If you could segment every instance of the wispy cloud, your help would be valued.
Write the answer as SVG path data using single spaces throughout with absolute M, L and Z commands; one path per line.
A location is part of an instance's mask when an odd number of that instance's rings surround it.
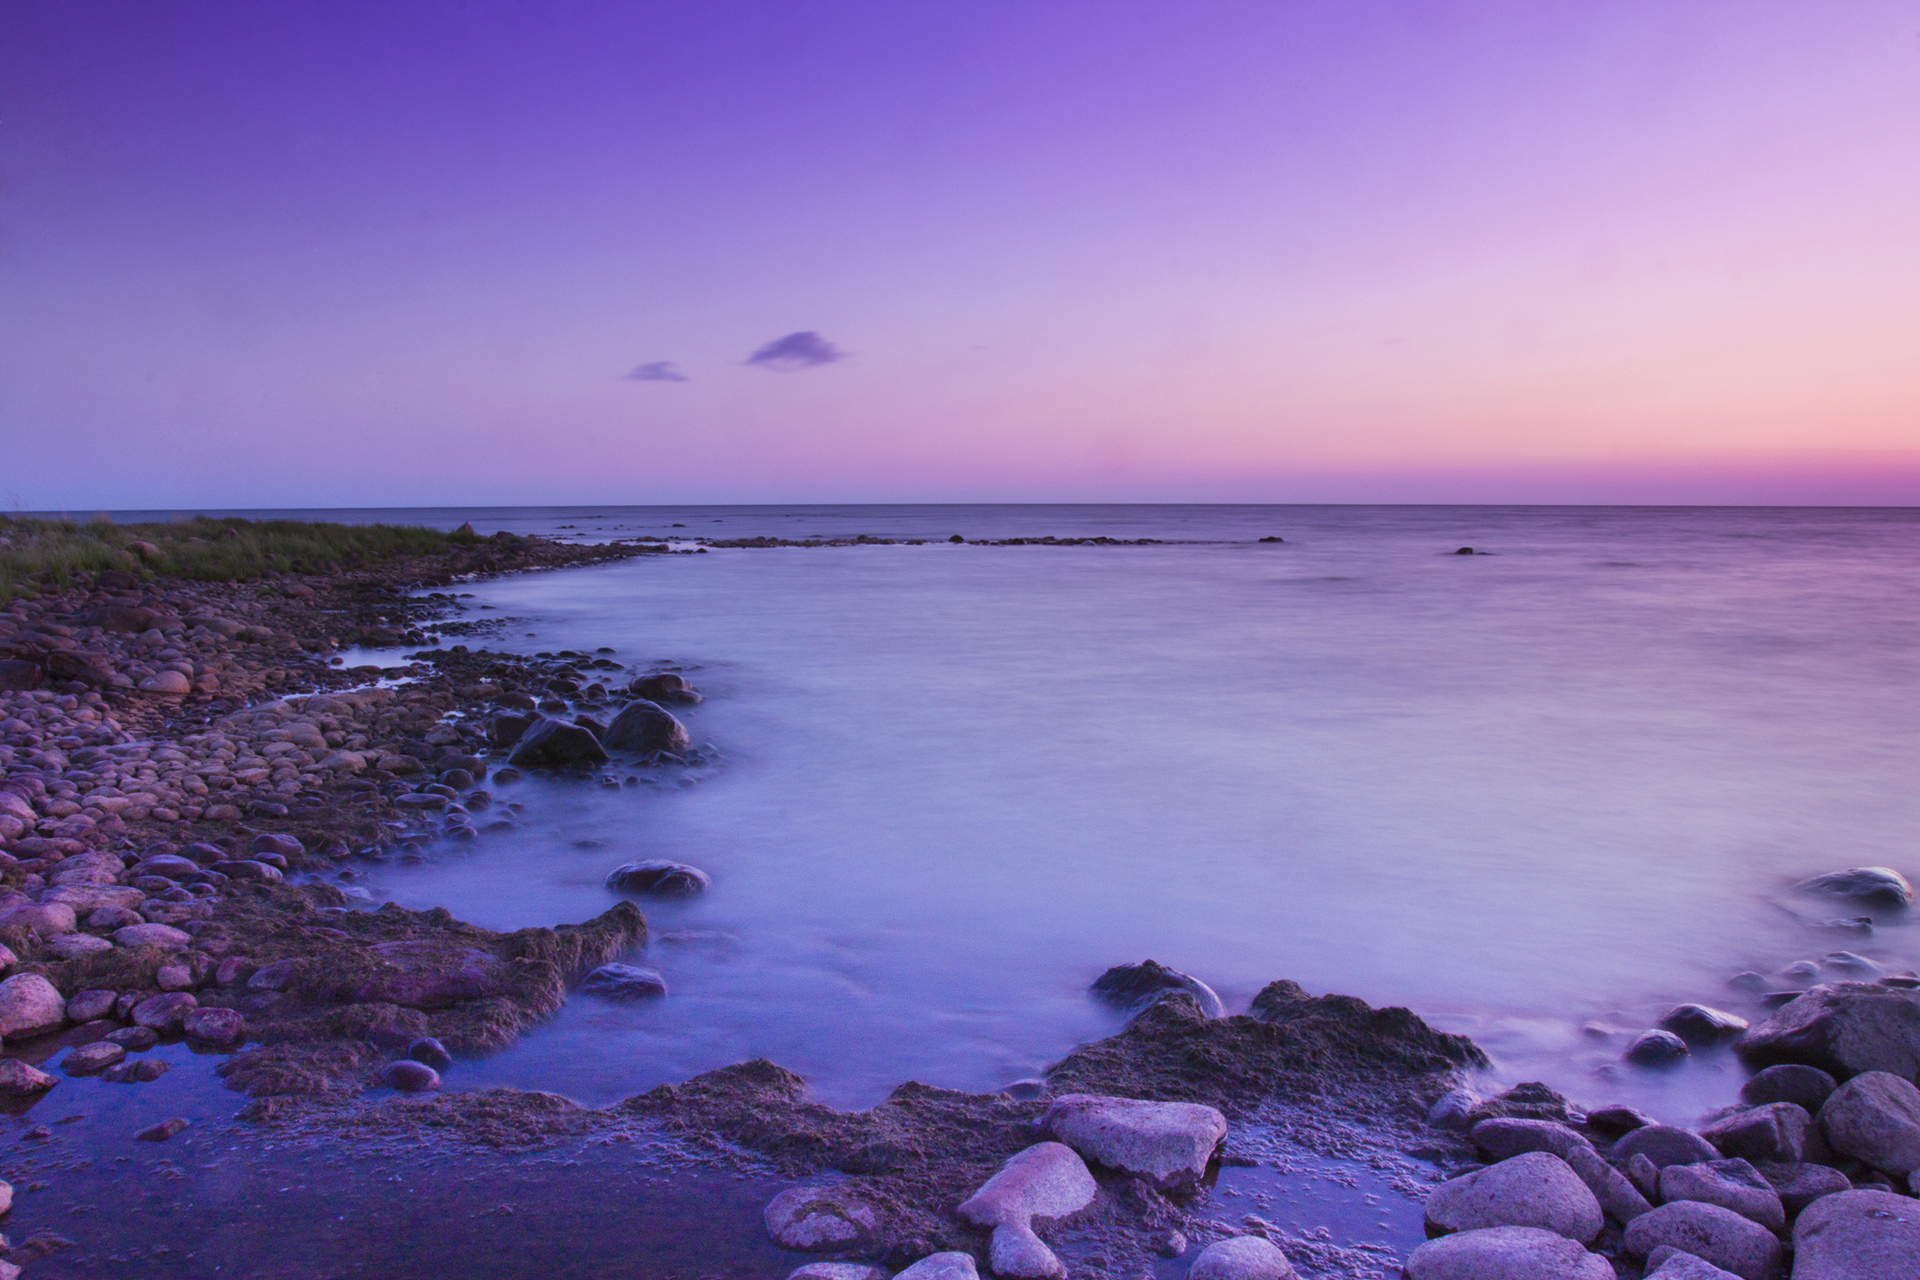
M 681 373 L 672 361 L 657 361 L 639 365 L 626 376 L 628 380 L 682 382 L 691 380 Z
M 768 343 L 749 356 L 745 363 L 775 370 L 795 371 L 832 363 L 844 359 L 846 354 L 815 332 L 804 331 L 793 333 Z

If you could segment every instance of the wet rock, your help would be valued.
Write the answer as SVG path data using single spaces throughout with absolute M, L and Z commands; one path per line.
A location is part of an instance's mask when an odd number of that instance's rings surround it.
M 277 867 L 260 860 L 223 860 L 213 864 L 209 869 L 236 880 L 279 882 L 284 879 L 282 871 Z
M 1731 1210 L 1779 1234 L 1785 1231 L 1785 1210 L 1777 1191 L 1747 1160 L 1733 1159 L 1689 1165 L 1675 1165 L 1664 1168 L 1660 1176 L 1661 1196 L 1666 1202 L 1691 1201 L 1717 1205 Z
M 678 753 L 685 751 L 691 741 L 684 725 L 662 707 L 644 699 L 637 699 L 622 709 L 608 726 L 605 737 L 605 745 L 608 749 L 648 753 L 660 751 Z
M 66 1016 L 78 1024 L 106 1017 L 112 1011 L 118 994 L 112 990 L 91 989 L 78 992 L 66 1001 Z
M 1696 1256 L 1745 1280 L 1781 1280 L 1783 1252 L 1780 1241 L 1770 1230 L 1733 1211 L 1718 1205 L 1697 1201 L 1681 1201 L 1661 1206 L 1637 1218 L 1625 1228 L 1624 1242 L 1628 1253 L 1644 1257 L 1662 1245 Z
M 1577 1147 L 1562 1158 L 1593 1194 L 1605 1213 L 1623 1225 L 1652 1207 L 1648 1197 L 1639 1190 L 1631 1179 L 1608 1163 L 1592 1150 Z
M 1056 1098 L 1043 1119 L 1043 1128 L 1084 1157 L 1108 1167 L 1146 1176 L 1162 1187 L 1192 1183 L 1203 1177 L 1208 1163 L 1228 1129 L 1224 1115 L 1213 1107 L 1187 1103 L 1156 1102 L 1076 1093 Z
M 1729 978 L 1725 984 L 1728 989 L 1744 995 L 1757 997 L 1773 989 L 1774 984 L 1766 976 L 1754 971 L 1744 971 Z
M 621 963 L 610 963 L 596 968 L 582 981 L 580 991 L 605 999 L 625 1002 L 647 998 L 664 997 L 667 993 L 667 985 L 662 975 L 655 971 Z
M 1691 1047 L 1702 1047 L 1715 1045 L 1736 1039 L 1750 1027 L 1748 1021 L 1733 1014 L 1698 1004 L 1684 1004 L 1671 1009 L 1659 1019 L 1657 1026 L 1661 1029 L 1676 1034 Z
M 1740 1099 L 1756 1107 L 1777 1102 L 1791 1102 L 1815 1114 L 1837 1087 L 1837 1082 L 1830 1074 L 1817 1068 L 1796 1064 L 1781 1064 L 1764 1069 L 1744 1083 L 1740 1091 Z
M 191 1126 L 189 1120 L 179 1117 L 164 1120 L 138 1132 L 135 1136 L 137 1140 L 156 1142 L 166 1141 Z
M 385 1003 L 429 1011 L 465 1001 L 504 995 L 510 984 L 510 967 L 496 955 L 476 947 L 451 946 L 434 939 L 407 939 L 371 944 L 365 952 L 380 962 L 378 970 L 353 989 L 353 1000 L 358 1003 Z M 258 984 L 266 970 L 261 970 L 249 983 Z
M 453 1064 L 452 1056 L 438 1039 L 431 1037 L 415 1038 L 407 1047 L 405 1057 L 424 1064 L 440 1072 L 446 1072 Z
M 1616 1137 L 1629 1131 L 1655 1123 L 1652 1117 L 1637 1109 L 1623 1104 L 1610 1104 L 1587 1112 L 1587 1122 L 1590 1128 L 1605 1135 Z
M 1786 1063 L 1816 1067 L 1841 1080 L 1866 1071 L 1883 1071 L 1909 1079 L 1920 1073 L 1920 992 L 1871 983 L 1839 982 L 1813 987 L 1752 1028 L 1736 1045 L 1736 1052 L 1749 1066 L 1762 1067 Z
M 1601 1206 L 1589 1188 L 1562 1159 L 1546 1152 L 1528 1152 L 1450 1180 L 1434 1189 L 1426 1204 L 1427 1222 L 1447 1232 L 1502 1226 L 1538 1227 L 1586 1244 L 1596 1238 L 1604 1224 Z
M 659 704 L 674 703 L 693 705 L 703 701 L 702 696 L 691 688 L 682 676 L 671 672 L 664 672 L 635 679 L 629 686 L 629 692 L 638 697 Z
M 38 1070 L 25 1062 L 14 1058 L 0 1058 L 0 1097 L 19 1098 L 30 1097 L 43 1092 L 58 1083 L 56 1078 Z
M 1840 1085 L 1818 1113 L 1821 1130 L 1833 1150 L 1890 1173 L 1905 1174 L 1920 1167 L 1920 1090 L 1907 1080 L 1884 1072 L 1865 1072 Z
M 999 1091 L 1006 1096 L 1022 1100 L 1038 1099 L 1047 1095 L 1049 1088 L 1047 1081 L 1035 1076 L 1012 1081 Z
M 532 725 L 518 741 L 509 758 L 509 765 L 527 768 L 564 768 L 603 763 L 609 758 L 603 745 L 588 729 L 544 716 Z
M 53 984 L 40 974 L 25 973 L 13 975 L 0 982 L 0 1036 L 9 1041 L 28 1038 L 56 1030 L 67 1022 L 66 1004 Z
M 1701 1135 L 1725 1155 L 1755 1161 L 1799 1162 L 1805 1158 L 1808 1134 L 1813 1120 L 1804 1107 L 1792 1102 L 1775 1102 L 1730 1115 L 1703 1128 Z
M 1647 1280 L 1739 1280 L 1733 1275 L 1693 1255 L 1663 1245 L 1648 1257 Z
M 156 694 L 177 696 L 192 692 L 192 681 L 181 672 L 167 669 L 139 681 L 138 688 L 144 691 Z
M 1241 1236 L 1218 1241 L 1206 1247 L 1194 1261 L 1187 1274 L 1187 1280 L 1293 1280 L 1297 1273 L 1282 1250 L 1266 1238 L 1259 1236 Z
M 1630 1161 L 1634 1155 L 1645 1155 L 1658 1169 L 1673 1165 L 1704 1163 L 1721 1158 L 1719 1151 L 1703 1137 L 1686 1129 L 1664 1125 L 1653 1125 L 1637 1129 L 1623 1136 L 1612 1147 L 1612 1156 L 1617 1161 Z
M 1884 867 L 1860 867 L 1824 874 L 1801 882 L 1796 886 L 1800 891 L 1832 899 L 1885 908 L 1905 908 L 1914 903 L 1914 890 L 1905 877 L 1895 870 Z
M 120 1045 L 107 1040 L 101 1040 L 72 1049 L 61 1061 L 61 1069 L 70 1075 L 89 1074 L 100 1071 L 115 1064 L 126 1056 L 126 1049 Z
M 914 1263 L 896 1275 L 894 1280 L 978 1280 L 978 1272 L 972 1255 L 964 1252 L 950 1251 L 931 1254 Z
M 817 1262 L 803 1265 L 790 1273 L 786 1280 L 889 1280 L 889 1273 L 883 1268 L 861 1263 L 829 1262 Z
M 1614 1270 L 1604 1257 L 1586 1251 L 1579 1243 L 1543 1229 L 1524 1227 L 1498 1227 L 1459 1233 L 1425 1243 L 1413 1251 L 1404 1267 L 1407 1280 L 1614 1280 Z
M 160 1058 L 141 1058 L 125 1060 L 106 1069 L 101 1078 L 112 1083 L 146 1083 L 157 1079 L 168 1071 L 170 1065 Z
M 959 1216 L 977 1225 L 991 1228 L 990 1263 L 994 1275 L 1035 1279 L 1064 1276 L 1067 1268 L 1032 1231 L 1032 1218 L 1062 1218 L 1087 1206 L 1093 1199 L 1098 1187 L 1080 1156 L 1064 1144 L 1049 1142 L 1034 1145 L 1010 1158 L 982 1187 L 957 1208 Z
M 190 994 L 183 992 L 167 992 L 147 998 L 134 1005 L 131 1011 L 131 1019 L 136 1025 L 146 1027 L 162 1033 L 180 1030 L 186 1015 L 198 1007 L 198 1001 Z
M 617 891 L 673 897 L 690 896 L 704 892 L 712 881 L 708 873 L 689 865 L 660 860 L 627 862 L 615 869 L 606 876 L 606 886 Z
M 406 1059 L 400 1059 L 386 1064 L 379 1072 L 380 1081 L 389 1088 L 411 1093 L 437 1090 L 441 1084 L 440 1076 L 434 1069 L 423 1063 Z
M 869 1239 L 879 1224 L 874 1209 L 842 1186 L 789 1188 L 773 1198 L 762 1213 L 769 1235 L 783 1247 L 803 1251 L 854 1248 Z M 965 1256 L 969 1274 L 973 1269 L 971 1256 Z M 937 1254 L 917 1265 L 946 1255 Z
M 182 1018 L 182 1030 L 188 1038 L 207 1045 L 226 1046 L 237 1044 L 245 1038 L 245 1019 L 239 1011 L 225 1008 L 199 1007 L 188 1011 Z
M 1852 1185 L 1843 1173 L 1828 1166 L 1812 1163 L 1783 1164 L 1770 1162 L 1755 1165 L 1779 1195 L 1788 1221 L 1792 1222 L 1807 1205 L 1824 1196 L 1850 1190 Z
M 1660 1168 L 1645 1153 L 1635 1153 L 1625 1161 L 1625 1172 L 1635 1187 L 1649 1203 L 1659 1200 L 1659 1178 Z
M 1206 1017 L 1215 1018 L 1225 1015 L 1223 1003 L 1212 989 L 1196 978 L 1148 959 L 1140 963 L 1118 965 L 1108 969 L 1090 985 L 1091 993 L 1105 1002 L 1121 1009 L 1138 1010 L 1168 990 L 1182 990 L 1192 995 Z
M 1884 1192 L 1853 1190 L 1827 1196 L 1809 1205 L 1796 1222 L 1793 1235 L 1795 1251 L 1794 1280 L 1892 1280 L 1920 1275 L 1920 1201 Z
M 1883 967 L 1873 960 L 1848 951 L 1837 951 L 1822 957 L 1821 968 L 1846 978 L 1861 979 L 1877 978 L 1884 972 Z
M 1591 1143 L 1582 1135 L 1561 1124 L 1545 1120 L 1496 1118 L 1478 1122 L 1470 1132 L 1470 1138 L 1477 1148 L 1494 1160 L 1504 1160 L 1528 1152 L 1545 1152 L 1564 1157 L 1573 1150 L 1591 1147 Z
M 497 714 L 489 721 L 487 734 L 490 744 L 499 747 L 512 747 L 519 742 L 538 717 L 531 715 L 508 712 Z
M 1463 1089 L 1455 1089 L 1443 1094 L 1430 1105 L 1427 1116 L 1428 1122 L 1438 1128 L 1455 1132 L 1464 1132 L 1471 1128 L 1472 1122 L 1469 1113 L 1478 1100 L 1473 1093 Z
M 110 1033 L 104 1037 L 105 1041 L 121 1045 L 129 1052 L 141 1052 L 152 1048 L 159 1042 L 159 1034 L 151 1028 L 135 1026 L 121 1029 Z
M 1623 1059 L 1631 1064 L 1647 1067 L 1671 1067 L 1686 1059 L 1690 1052 L 1687 1043 L 1677 1034 L 1661 1029 L 1651 1029 L 1638 1036 L 1623 1053 Z

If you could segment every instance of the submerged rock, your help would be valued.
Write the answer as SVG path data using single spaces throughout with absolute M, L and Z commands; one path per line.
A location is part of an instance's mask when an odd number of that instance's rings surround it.
M 1796 887 L 1803 892 L 1829 898 L 1887 908 L 1903 908 L 1913 905 L 1915 895 L 1912 886 L 1900 872 L 1885 867 L 1857 867 L 1817 876 L 1801 882 Z
M 1458 1233 L 1425 1243 L 1412 1252 L 1404 1268 L 1408 1280 L 1614 1280 L 1614 1268 L 1605 1258 L 1587 1251 L 1582 1245 L 1550 1231 L 1528 1227 L 1498 1227 Z
M 1447 1232 L 1503 1226 L 1538 1227 L 1583 1243 L 1592 1242 L 1604 1225 L 1602 1208 L 1590 1189 L 1561 1158 L 1546 1152 L 1528 1152 L 1444 1182 L 1430 1194 L 1425 1210 L 1428 1223 Z
M 695 705 L 702 701 L 702 695 L 693 690 L 682 676 L 671 672 L 663 672 L 637 678 L 629 684 L 629 692 L 637 697 L 658 704 L 672 703 Z
M 379 1073 L 382 1083 L 396 1090 L 410 1093 L 437 1090 L 442 1083 L 439 1074 L 426 1064 L 408 1059 L 402 1059 L 386 1064 Z
M 1652 1029 L 1643 1033 L 1632 1042 L 1622 1055 L 1625 1061 L 1639 1066 L 1654 1067 L 1668 1067 L 1677 1065 L 1690 1055 L 1689 1045 L 1680 1036 L 1664 1029 Z
M 1124 964 L 1111 967 L 1092 983 L 1089 989 L 1096 997 L 1118 1008 L 1132 1010 L 1144 1007 L 1165 992 L 1176 990 L 1192 995 L 1205 1017 L 1216 1018 L 1224 1015 L 1224 1005 L 1216 993 L 1206 984 L 1191 976 L 1148 959 L 1137 964 Z
M 711 885 L 711 877 L 704 871 L 686 864 L 662 860 L 628 862 L 614 869 L 606 878 L 606 886 L 617 891 L 672 897 L 692 896 L 703 892 Z
M 690 738 L 684 725 L 662 707 L 643 698 L 624 706 L 608 726 L 604 740 L 606 747 L 613 750 L 680 753 L 688 747 Z
M 602 763 L 609 759 L 606 750 L 589 729 L 550 718 L 540 718 L 520 737 L 509 758 L 509 765 L 532 768 L 564 768 Z
M 664 997 L 667 993 L 667 985 L 663 977 L 655 971 L 621 963 L 611 963 L 595 968 L 583 981 L 580 989 L 585 993 L 606 999 L 624 1002 L 647 998 Z
M 1657 1023 L 1659 1028 L 1677 1035 L 1690 1046 L 1710 1046 L 1736 1039 L 1749 1028 L 1748 1020 L 1726 1012 L 1697 1004 L 1683 1004 L 1668 1011 Z
M 1198 1182 L 1227 1131 L 1226 1118 L 1214 1107 L 1185 1103 L 1157 1102 L 1084 1094 L 1069 1094 L 1056 1099 L 1044 1116 L 1043 1128 L 1083 1156 L 1108 1167 L 1146 1176 L 1162 1187 Z

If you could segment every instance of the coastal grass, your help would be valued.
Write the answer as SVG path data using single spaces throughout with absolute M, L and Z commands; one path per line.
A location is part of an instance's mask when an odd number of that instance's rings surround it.
M 143 581 L 163 576 L 210 581 L 246 581 L 274 573 L 320 572 L 368 565 L 394 556 L 436 554 L 476 545 L 481 540 L 471 533 L 446 533 L 424 527 L 378 524 L 360 525 L 280 519 L 271 520 L 200 516 L 167 522 L 123 524 L 101 517 L 88 521 L 0 516 L 0 603 L 70 584 L 78 572 L 120 571 Z

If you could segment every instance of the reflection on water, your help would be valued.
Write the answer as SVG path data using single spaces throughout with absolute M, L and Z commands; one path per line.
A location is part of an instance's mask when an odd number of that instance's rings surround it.
M 666 857 L 705 867 L 715 886 L 702 900 L 647 906 L 668 1000 L 620 1008 L 577 997 L 550 1025 L 494 1059 L 461 1068 L 462 1081 L 554 1088 L 593 1103 L 756 1054 L 800 1070 L 828 1100 L 867 1104 L 904 1077 L 977 1090 L 1025 1075 L 1115 1024 L 1083 991 L 1106 965 L 1150 957 L 1200 975 L 1238 1009 L 1274 977 L 1413 1008 L 1481 1039 L 1511 1077 L 1545 1078 L 1592 1102 L 1619 1097 L 1684 1120 L 1727 1095 L 1737 1074 L 1723 1058 L 1665 1077 L 1596 1083 L 1589 1072 L 1619 1052 L 1582 1037 L 1583 1022 L 1637 1028 L 1679 998 L 1729 1004 L 1724 978 L 1847 947 L 1903 969 L 1920 957 L 1910 928 L 1839 944 L 1797 927 L 1769 901 L 1791 877 L 1850 864 L 1907 864 L 1916 817 L 1916 519 L 1912 512 L 1138 507 L 716 510 L 700 517 L 711 535 L 1148 536 L 1188 541 L 1144 548 L 871 547 L 717 552 L 474 584 L 477 599 L 521 620 L 495 646 L 532 649 L 615 647 L 629 665 L 671 658 L 710 696 L 686 718 L 728 761 L 700 786 L 612 792 L 533 780 L 518 785 L 530 828 L 377 877 L 376 890 L 499 928 L 585 918 L 608 905 L 604 872 L 631 858 Z M 602 509 L 521 517 L 610 537 L 681 520 L 690 510 Z

